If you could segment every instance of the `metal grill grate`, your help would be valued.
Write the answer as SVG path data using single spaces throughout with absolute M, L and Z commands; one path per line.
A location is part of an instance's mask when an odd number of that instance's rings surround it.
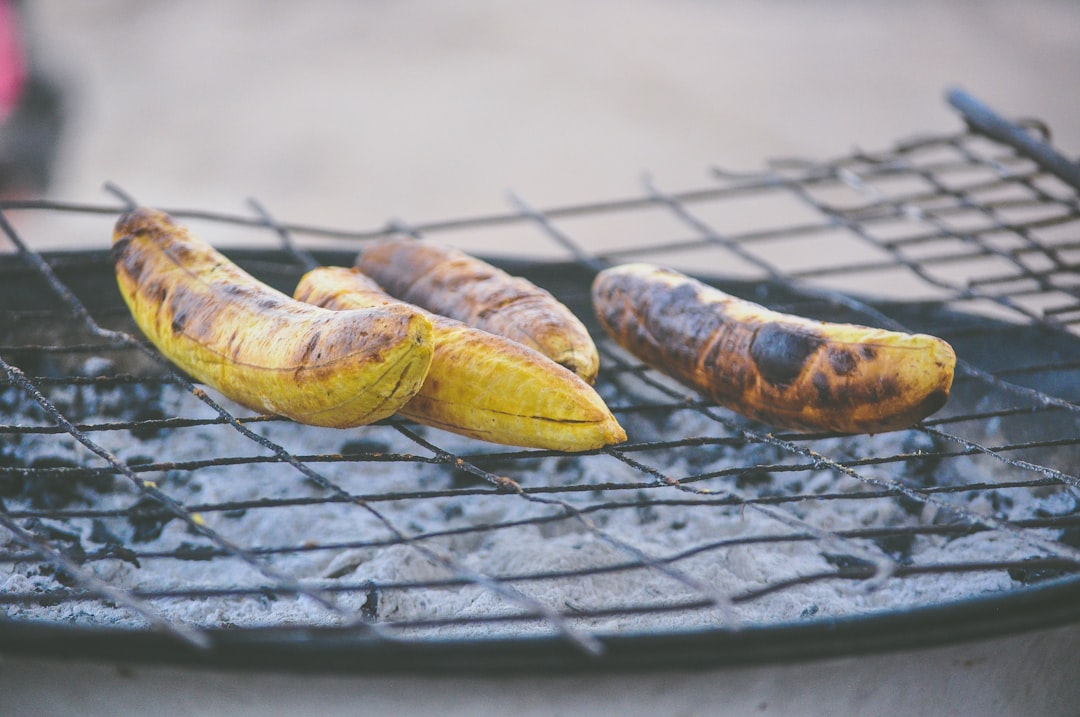
M 353 233 L 279 222 L 256 201 L 243 216 L 169 209 L 216 244 L 215 233 L 239 229 L 260 237 L 260 247 L 227 252 L 252 273 L 286 291 L 314 263 L 348 263 L 365 240 L 399 230 L 454 241 L 486 231 L 523 239 L 546 260 L 499 262 L 551 289 L 587 321 L 602 353 L 597 387 L 630 435 L 629 442 L 587 454 L 516 450 L 469 441 L 396 419 L 349 432 L 306 428 L 239 410 L 187 381 L 143 343 L 115 291 L 107 251 L 37 253 L 33 236 L 58 217 L 83 219 L 105 238 L 116 215 L 135 200 L 114 186 L 120 204 L 78 205 L 49 201 L 4 203 L 0 226 L 17 251 L 3 259 L 0 404 L 0 645 L 23 650 L 79 637 L 99 651 L 108 639 L 155 636 L 155 649 L 174 657 L 184 642 L 221 655 L 245 643 L 248 662 L 297 643 L 330 652 L 361 641 L 379 660 L 403 644 L 468 646 L 488 639 L 541 638 L 590 656 L 609 653 L 620 637 L 794 635 L 801 629 L 835 631 L 851 617 L 861 629 L 907 613 L 955 620 L 954 606 L 974 617 L 987 597 L 1028 613 L 1028 620 L 1072 619 L 1080 554 L 1077 392 L 1080 232 L 1077 186 L 1038 123 L 1007 124 L 963 94 L 952 97 L 974 128 L 825 162 L 777 161 L 760 173 L 713 172 L 706 187 L 670 191 L 650 178 L 633 199 L 539 209 L 515 195 L 506 214 Z M 691 271 L 736 294 L 797 314 L 933 333 L 953 342 L 960 360 L 953 398 L 944 410 L 911 430 L 870 437 L 780 434 L 713 405 L 635 361 L 603 336 L 592 316 L 587 287 L 596 269 L 629 260 L 655 261 Z

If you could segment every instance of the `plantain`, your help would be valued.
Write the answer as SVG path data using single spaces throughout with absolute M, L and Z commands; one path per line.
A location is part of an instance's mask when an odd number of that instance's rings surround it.
M 252 277 L 163 212 L 141 207 L 120 217 L 113 233 L 113 255 L 119 288 L 137 325 L 165 357 L 196 379 L 248 408 L 318 426 L 347 427 L 369 423 L 390 416 L 419 390 L 428 371 L 433 353 L 431 322 L 419 312 L 400 304 L 338 313 L 299 302 Z
M 507 338 L 534 349 L 574 372 L 591 385 L 595 380 L 600 365 L 597 350 L 585 326 L 569 309 L 548 292 L 523 278 L 513 276 L 458 249 L 424 240 L 396 237 L 376 242 L 365 249 L 357 259 L 356 266 L 394 297 L 430 311 Z
M 418 393 L 399 410 L 399 414 L 418 422 L 493 443 L 568 451 L 590 450 L 625 440 L 627 436 L 598 394 L 578 376 L 530 348 L 446 317 L 426 313 L 433 327 L 434 354 L 429 373 Z M 344 310 L 385 306 L 395 301 L 371 279 L 354 268 L 324 267 L 306 273 L 293 292 L 297 299 L 328 308 Z
M 908 427 L 941 408 L 948 399 L 957 358 L 947 342 L 929 335 L 901 333 L 851 324 L 826 323 L 780 313 L 732 296 L 672 270 L 647 264 L 628 264 L 604 270 L 594 280 L 592 292 L 597 315 L 608 334 L 623 347 L 650 366 L 677 379 L 724 406 L 753 419 L 786 429 L 851 433 L 876 433 Z

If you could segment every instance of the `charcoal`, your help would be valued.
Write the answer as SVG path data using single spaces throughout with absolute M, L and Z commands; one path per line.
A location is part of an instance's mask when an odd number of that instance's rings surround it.
M 378 619 L 379 613 L 380 594 L 376 585 L 369 581 L 366 585 L 365 596 L 365 600 L 360 609 L 360 613 L 366 618 L 373 621 Z
M 1075 548 L 1080 548 L 1080 525 L 1076 526 L 1071 526 L 1062 530 L 1059 537 L 1059 542 Z
M 84 468 L 70 458 L 59 456 L 40 456 L 33 459 L 28 467 L 31 471 L 18 474 L 9 474 L 0 484 L 0 496 L 25 499 L 32 507 L 43 510 L 52 510 L 64 508 L 73 504 L 92 501 L 91 494 L 111 491 L 115 483 L 115 476 Z
M 136 425 L 133 425 L 130 430 L 132 436 L 140 440 L 148 440 L 156 437 L 161 433 L 162 429 L 159 425 L 144 425 L 148 421 L 159 421 L 167 417 L 166 412 L 158 405 L 148 404 L 137 407 L 133 419 Z
M 127 517 L 132 529 L 132 540 L 137 543 L 143 543 L 155 540 L 160 536 L 165 526 L 176 517 L 163 509 L 162 505 L 157 500 L 147 497 L 140 500 L 133 508 Z
M 136 555 L 135 551 L 122 545 L 114 543 L 110 543 L 100 550 L 88 556 L 96 560 L 111 558 L 117 559 L 132 565 L 137 568 L 142 567 Z
M 1075 574 L 1075 570 L 1053 567 L 1013 567 L 1008 570 L 1009 577 L 1023 585 L 1031 585 L 1047 581 L 1061 578 Z
M 340 449 L 340 453 L 347 455 L 352 455 L 357 454 L 370 456 L 384 454 L 391 452 L 391 448 L 389 444 L 383 441 L 369 438 L 353 438 L 344 442 Z
M 874 574 L 876 571 L 876 566 L 871 562 L 865 559 L 852 555 L 823 553 L 822 556 L 830 565 L 836 566 L 841 573 L 861 576 Z
M 107 545 L 122 545 L 125 541 L 110 529 L 104 520 L 98 519 L 93 519 L 91 523 L 91 531 L 88 539 L 96 543 Z
M 747 470 L 741 471 L 736 475 L 735 484 L 736 488 L 743 490 L 750 488 L 759 488 L 772 484 L 774 478 L 772 473 L 761 468 L 755 467 Z
M 76 543 L 80 541 L 81 536 L 78 530 L 53 520 L 47 520 L 37 517 L 25 519 L 22 526 L 25 530 L 52 541 L 60 541 L 70 543 Z
M 188 542 L 184 542 L 174 551 L 174 555 L 177 559 L 191 561 L 207 561 L 211 560 L 218 555 L 219 549 L 212 545 L 200 545 Z
M 910 563 L 915 542 L 915 533 L 905 532 L 874 539 L 874 543 L 885 553 L 901 564 Z
M 651 503 L 647 495 L 640 491 L 637 494 L 638 504 L 635 508 L 639 524 L 645 525 L 659 521 L 659 514 L 656 509 Z

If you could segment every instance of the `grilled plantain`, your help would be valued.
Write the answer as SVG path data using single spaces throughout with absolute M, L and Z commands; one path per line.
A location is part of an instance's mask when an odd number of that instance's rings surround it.
M 391 238 L 371 244 L 357 259 L 356 266 L 394 297 L 441 315 L 507 338 L 534 349 L 569 369 L 591 384 L 596 378 L 599 362 L 596 348 L 586 328 L 572 312 L 548 292 L 525 279 L 513 276 L 483 261 L 454 248 L 424 240 L 405 238 Z
M 943 407 L 948 398 L 955 368 L 956 355 L 947 342 L 929 335 L 902 333 L 848 324 L 827 323 L 775 312 L 729 295 L 672 270 L 646 264 L 627 264 L 602 271 L 593 282 L 593 300 L 600 322 L 615 341 L 649 365 L 681 381 L 734 411 L 780 428 L 849 433 L 875 433 L 908 427 Z
M 442 316 L 427 314 L 433 328 L 434 355 L 429 373 L 418 393 L 399 410 L 400 415 L 444 430 L 500 444 L 571 451 L 588 450 L 623 441 L 626 435 L 598 394 L 578 376 L 528 347 Z M 344 310 L 379 307 L 395 301 L 370 278 L 353 268 L 325 267 L 309 271 L 300 281 L 293 295 L 298 299 L 328 308 Z
M 113 256 L 120 290 L 138 326 L 162 354 L 193 377 L 252 410 L 285 416 L 301 423 L 332 427 L 348 427 L 372 422 L 391 415 L 416 393 L 424 381 L 433 353 L 431 322 L 419 312 L 401 304 L 339 313 L 302 303 L 256 280 L 159 210 L 140 208 L 123 215 L 116 224 L 113 240 Z

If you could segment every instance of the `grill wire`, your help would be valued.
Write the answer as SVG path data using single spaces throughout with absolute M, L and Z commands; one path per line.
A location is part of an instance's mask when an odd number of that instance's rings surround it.
M 207 229 L 237 227 L 273 233 L 275 249 L 235 254 L 251 272 L 287 291 L 305 269 L 343 255 L 325 242 L 354 251 L 369 239 L 398 231 L 434 238 L 503 231 L 545 240 L 558 274 L 584 278 L 550 287 L 590 324 L 602 355 L 598 387 L 630 435 L 628 442 L 579 456 L 466 442 L 395 418 L 348 434 L 331 431 L 340 451 L 290 447 L 284 420 L 237 411 L 188 381 L 144 343 L 117 299 L 93 297 L 80 276 L 112 272 L 106 253 L 40 253 L 14 216 L 72 216 L 110 220 L 136 201 L 117 186 L 108 187 L 121 203 L 4 202 L 0 225 L 17 252 L 1 269 L 6 281 L 37 285 L 39 305 L 4 306 L 2 412 L 0 423 L 0 614 L 9 622 L 41 619 L 97 626 L 85 608 L 102 605 L 133 622 L 206 648 L 213 628 L 169 614 L 167 606 L 244 602 L 256 617 L 232 629 L 275 624 L 271 607 L 283 601 L 307 601 L 315 624 L 355 632 L 382 643 L 445 629 L 468 640 L 480 626 L 538 625 L 589 654 L 602 653 L 605 620 L 704 613 L 737 627 L 744 607 L 782 598 L 810 585 L 834 585 L 870 595 L 888 583 L 929 576 L 1008 575 L 1011 591 L 1073 578 L 1080 565 L 1080 507 L 1076 500 L 1077 397 L 1080 213 L 1076 190 L 1012 147 L 968 131 L 905 141 L 879 153 L 858 152 L 830 161 L 779 160 L 759 172 L 713 171 L 704 187 L 666 191 L 651 177 L 633 198 L 539 209 L 515 194 L 505 214 L 350 232 L 281 222 L 254 199 L 247 214 L 169 210 Z M 961 346 L 954 398 L 943 411 L 891 440 L 780 433 L 742 419 L 643 367 L 598 332 L 588 306 L 588 277 L 603 266 L 638 260 L 672 264 L 710 277 L 774 308 L 817 317 L 935 333 Z M 604 550 L 577 564 L 488 566 L 444 546 L 478 544 L 505 530 L 545 533 L 576 532 Z M 828 559 L 816 570 L 794 574 L 781 569 L 735 592 L 687 566 L 703 558 L 722 563 L 739 550 L 808 545 Z M 669 510 L 758 518 L 772 529 L 717 537 L 677 548 L 608 528 L 613 515 L 633 512 L 644 532 L 682 529 L 655 518 Z M 287 530 L 273 543 L 250 541 L 229 520 L 275 521 L 281 513 L 319 515 L 324 509 L 379 528 L 370 535 L 341 540 L 322 538 L 317 524 Z M 125 437 L 161 437 L 176 442 L 207 428 L 232 432 L 247 449 L 180 460 L 123 454 Z M 539 588 L 621 575 L 660 577 L 672 591 L 629 602 L 613 592 L 585 602 L 550 601 Z M 486 596 L 491 609 L 449 615 L 421 610 L 399 619 L 383 610 L 393 596 L 424 600 L 464 588 Z M 399 580 L 351 579 L 356 563 L 392 552 L 432 566 L 426 576 Z M 243 498 L 185 491 L 194 476 L 223 470 L 214 480 L 257 483 L 263 469 L 284 466 L 274 483 Z M 829 521 L 832 506 L 874 501 L 901 508 L 904 520 L 847 526 Z M 1007 542 L 1020 552 L 950 559 L 949 547 L 962 539 Z M 526 502 L 520 518 L 469 516 L 471 498 Z M 77 461 L 21 454 L 31 439 L 79 444 Z M 639 221 L 670 228 L 627 245 L 598 236 Z M 157 582 L 150 568 L 169 561 L 195 565 L 199 580 Z M 183 537 L 172 549 L 150 549 L 134 535 L 172 524 Z M 402 464 L 427 477 L 412 483 L 364 482 Z M 167 416 L 154 403 L 168 390 L 183 396 L 183 413 Z M 291 570 L 313 554 L 325 562 L 321 577 Z M 936 540 L 937 558 L 922 558 L 909 547 L 918 540 Z M 1038 144 L 1048 140 L 1045 128 L 1029 122 L 1022 132 Z M 1022 496 L 1040 499 L 1026 515 L 1007 509 Z M 815 257 L 815 241 L 841 242 L 838 252 Z M 402 522 L 402 505 L 414 507 L 427 521 Z M 224 566 L 240 566 L 244 579 L 216 578 Z M 544 262 L 510 265 L 542 272 Z

